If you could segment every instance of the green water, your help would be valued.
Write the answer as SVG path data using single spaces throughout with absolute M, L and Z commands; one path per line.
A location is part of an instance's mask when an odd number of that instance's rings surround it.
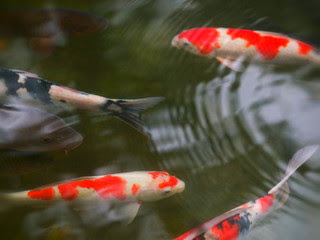
M 164 200 L 143 205 L 134 221 L 127 226 L 105 223 L 92 214 L 81 218 L 59 205 L 48 208 L 14 207 L 0 213 L 1 239 L 170 239 L 222 213 L 263 194 L 276 184 L 290 157 L 300 148 L 309 144 L 320 143 L 319 118 L 320 114 L 319 101 L 320 80 L 318 72 L 309 69 L 279 68 L 263 65 L 250 65 L 240 74 L 222 68 L 216 61 L 197 56 L 172 48 L 170 42 L 174 35 L 185 29 L 202 26 L 245 28 L 291 33 L 315 44 L 320 40 L 320 1 L 266 1 L 218 0 L 196 1 L 172 0 L 147 1 L 143 0 L 52 1 L 48 2 L 37 1 L 1 0 L 2 5 L 8 7 L 44 7 L 51 6 L 76 9 L 107 18 L 110 25 L 105 31 L 85 36 L 68 38 L 65 44 L 56 48 L 48 58 L 40 58 L 29 46 L 24 38 L 10 40 L 8 46 L 0 52 L 0 66 L 33 72 L 45 78 L 83 91 L 113 98 L 131 98 L 155 96 L 163 96 L 167 99 L 142 116 L 152 134 L 150 141 L 131 127 L 116 119 L 97 118 L 85 113 L 75 113 L 81 121 L 75 127 L 84 137 L 83 144 L 66 155 L 62 152 L 45 154 L 37 157 L 36 161 L 46 160 L 46 165 L 27 174 L 19 175 L 13 169 L 0 176 L 0 191 L 16 191 L 33 188 L 73 177 L 142 170 L 165 170 L 185 181 L 187 187 L 183 193 Z M 248 239 L 318 239 L 320 219 L 319 178 L 320 161 L 319 153 L 290 180 L 291 195 L 286 205 L 281 209 L 272 213 L 248 235 Z M 53 163 L 49 164 L 47 158 L 53 159 Z

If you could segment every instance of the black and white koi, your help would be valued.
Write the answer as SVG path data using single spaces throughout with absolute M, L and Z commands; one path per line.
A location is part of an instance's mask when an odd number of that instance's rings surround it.
M 24 103 L 30 103 L 35 104 L 40 103 L 49 106 L 58 107 L 64 110 L 81 109 L 96 112 L 102 112 L 120 119 L 127 123 L 139 131 L 148 135 L 148 131 L 140 119 L 139 113 L 159 103 L 164 98 L 160 97 L 156 97 L 133 99 L 113 99 L 100 96 L 79 91 L 41 78 L 36 74 L 18 70 L 5 69 L 3 67 L 0 71 L 0 100 L 7 101 L 12 99 L 21 101 Z

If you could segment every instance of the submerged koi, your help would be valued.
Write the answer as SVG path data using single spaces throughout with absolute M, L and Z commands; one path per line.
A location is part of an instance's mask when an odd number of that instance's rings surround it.
M 18 151 L 37 152 L 41 152 L 61 150 L 68 151 L 77 147 L 83 142 L 83 136 L 76 131 L 60 118 L 54 115 L 36 108 L 20 105 L 10 105 L 0 105 L 0 149 L 9 149 Z
M 307 63 L 320 64 L 320 55 L 316 53 L 314 47 L 308 44 L 281 34 L 271 32 L 240 29 L 214 28 L 196 28 L 183 31 L 173 38 L 172 43 L 173 46 L 179 48 L 183 48 L 192 53 L 213 58 L 215 58 L 223 64 L 234 70 L 239 70 L 237 66 L 237 60 L 241 61 L 246 60 L 275 63 L 273 64 L 300 64 Z
M 21 9 L 0 9 L 0 51 L 2 46 L 1 38 L 7 42 L 14 38 L 25 38 L 29 41 L 32 48 L 39 54 L 44 57 L 50 55 L 56 46 L 64 45 L 68 38 L 72 36 L 79 36 L 91 34 L 103 31 L 107 27 L 108 23 L 106 19 L 94 15 L 89 13 L 75 10 L 59 8 L 25 8 Z
M 91 202 L 95 200 L 99 201 L 112 201 L 131 204 L 129 205 L 131 206 L 126 209 L 132 220 L 138 211 L 140 203 L 160 200 L 171 196 L 184 190 L 185 186 L 184 182 L 175 177 L 170 175 L 166 172 L 149 172 L 142 171 L 138 172 L 131 172 L 99 176 L 83 177 L 65 181 L 60 183 L 53 184 L 45 187 L 14 193 L 5 193 L 0 195 L 1 199 L 8 200 L 13 204 L 15 203 L 19 204 L 46 203 L 61 201 L 70 202 Z
M 313 155 L 318 148 L 318 145 L 313 145 L 300 149 L 293 157 L 289 163 L 285 174 L 280 182 L 269 191 L 266 195 L 244 204 L 225 213 L 204 223 L 189 231 L 174 239 L 175 240 L 235 240 L 246 235 L 251 230 L 253 226 L 269 213 L 273 210 L 282 207 L 289 197 L 289 190 L 287 181 L 292 174 L 305 162 Z
M 159 103 L 164 98 L 160 97 L 155 97 L 135 99 L 113 99 L 78 91 L 76 90 L 41 78 L 35 74 L 19 70 L 13 70 L 0 68 L 0 98 L 6 100 L 13 98 L 20 100 L 26 103 L 31 101 L 33 104 L 41 103 L 47 106 L 52 106 L 61 108 L 64 110 L 80 109 L 97 112 L 103 112 L 109 115 L 117 117 L 130 125 L 142 133 L 148 134 L 148 131 L 142 122 L 139 117 L 139 113 Z

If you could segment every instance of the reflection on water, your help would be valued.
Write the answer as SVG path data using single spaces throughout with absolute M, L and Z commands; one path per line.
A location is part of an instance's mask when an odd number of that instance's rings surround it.
M 285 30 L 318 42 L 320 38 L 318 22 L 318 3 L 301 4 L 299 0 L 289 5 L 284 1 L 273 0 L 265 3 L 254 1 L 201 1 L 126 1 L 99 0 L 93 3 L 69 2 L 67 7 L 55 2 L 55 8 L 77 9 L 110 20 L 107 30 L 74 38 L 66 34 L 67 40 L 44 58 L 36 57 L 24 38 L 10 39 L 10 44 L 0 41 L 5 48 L 0 52 L 0 66 L 6 68 L 21 69 L 38 74 L 58 83 L 88 92 L 115 98 L 130 98 L 150 96 L 165 96 L 166 100 L 142 116 L 151 132 L 151 141 L 121 122 L 113 119 L 75 112 L 70 121 L 63 115 L 58 115 L 66 122 L 73 122 L 75 117 L 80 119 L 76 129 L 83 137 L 83 144 L 67 154 L 62 153 L 21 156 L 1 155 L 0 169 L 14 174 L 0 174 L 1 191 L 19 191 L 75 177 L 141 170 L 165 170 L 185 181 L 186 189 L 181 195 L 157 202 L 145 204 L 133 222 L 126 226 L 117 223 L 109 224 L 97 218 L 104 218 L 103 212 L 91 212 L 81 215 L 76 211 L 60 204 L 47 207 L 35 206 L 31 208 L 23 206 L 0 212 L 3 239 L 170 239 L 209 219 L 263 194 L 278 182 L 280 173 L 284 171 L 289 159 L 298 148 L 320 142 L 317 120 L 319 116 L 319 71 L 305 67 L 299 68 L 250 64 L 246 66 L 243 72 L 234 72 L 209 59 L 203 58 L 172 48 L 169 44 L 175 35 L 185 29 L 204 26 L 223 27 L 255 26 L 252 22 L 263 18 Z M 317 171 L 320 167 L 318 152 L 312 160 L 298 171 L 289 182 L 291 193 L 289 200 L 282 209 L 271 214 L 247 237 L 251 239 L 318 239 L 319 211 L 318 188 L 320 181 Z M 2 4 L 13 8 L 23 3 L 19 0 L 11 1 L 4 0 Z M 19 160 L 7 171 L 5 165 L 12 159 Z M 32 1 L 32 8 L 44 8 L 36 1 Z M 285 10 L 274 12 L 275 6 Z M 54 30 L 56 25 L 45 24 Z M 20 176 L 19 168 L 27 175 Z
M 251 199 L 243 196 L 245 191 L 253 198 L 260 195 L 277 181 L 280 173 L 279 167 L 285 168 L 286 157 L 292 150 L 305 145 L 319 142 L 320 136 L 318 132 L 314 130 L 315 122 L 320 113 L 318 94 L 320 85 L 312 79 L 299 75 L 301 70 L 289 74 L 282 72 L 270 72 L 276 70 L 271 68 L 263 69 L 259 66 L 251 65 L 243 73 L 228 72 L 220 77 L 214 77 L 210 82 L 201 82 L 193 86 L 188 86 L 176 96 L 176 101 L 154 113 L 150 122 L 157 123 L 152 128 L 153 143 L 151 149 L 162 155 L 161 166 L 166 169 L 183 170 L 189 189 L 197 189 L 195 197 L 193 190 L 185 193 L 186 198 L 180 203 L 186 213 L 199 220 L 186 223 L 190 229 L 196 225 L 221 213 L 216 210 L 209 210 L 227 203 L 233 207 L 241 203 L 240 199 Z M 307 200 L 318 202 L 316 195 Z M 247 185 L 253 180 L 259 185 L 253 186 Z M 292 74 L 298 77 L 292 81 Z M 319 182 L 319 177 L 315 182 Z

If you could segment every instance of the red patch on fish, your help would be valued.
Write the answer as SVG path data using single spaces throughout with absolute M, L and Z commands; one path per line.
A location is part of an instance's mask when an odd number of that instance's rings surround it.
M 108 175 L 103 177 L 91 180 L 91 179 L 84 180 L 66 183 L 57 186 L 59 190 L 62 199 L 67 200 L 72 200 L 76 199 L 79 193 L 79 188 L 83 188 L 90 189 L 94 190 L 101 198 L 106 199 L 110 199 L 114 197 L 120 200 L 124 200 L 126 197 L 125 192 L 126 182 L 123 178 L 115 176 Z
M 173 239 L 174 240 L 183 240 L 190 236 L 192 234 L 193 234 L 194 231 L 192 230 L 188 232 L 187 232 L 182 235 L 178 237 Z
M 261 210 L 261 213 L 267 213 L 270 209 L 273 204 L 274 196 L 275 195 L 270 194 L 268 195 L 267 195 L 258 199 L 257 201 L 259 201 Z
M 212 227 L 210 230 L 213 235 L 217 237 L 217 239 L 222 240 L 235 240 L 239 237 L 240 233 L 240 231 L 239 227 L 235 222 L 234 224 L 233 220 L 236 220 L 240 217 L 238 215 L 231 219 L 228 219 Z
M 305 55 L 309 54 L 309 52 L 313 50 L 313 47 L 310 45 L 300 41 L 297 41 L 298 46 L 299 48 L 298 52 L 300 53 L 298 54 Z
M 33 199 L 46 200 L 50 200 L 54 199 L 55 195 L 55 191 L 53 187 L 51 187 L 47 188 L 38 190 L 32 190 L 27 193 L 28 196 Z
M 157 186 L 161 189 L 163 189 L 167 187 L 173 187 L 177 185 L 178 183 L 178 179 L 172 176 L 170 176 L 168 181 L 164 181 Z
M 167 176 L 168 176 L 170 175 L 166 172 L 149 172 L 149 174 L 153 177 L 151 178 L 155 179 L 160 176 L 162 175 Z
M 149 174 L 151 175 L 153 179 L 155 179 L 159 177 L 159 176 L 163 176 L 164 178 L 162 182 L 160 183 L 159 183 L 158 187 L 161 189 L 163 189 L 167 187 L 173 187 L 177 185 L 178 183 L 178 179 L 172 176 L 171 176 L 166 172 L 150 172 Z
M 206 55 L 212 53 L 213 50 L 216 46 L 216 48 L 220 48 L 221 47 L 219 43 L 218 42 L 219 37 L 219 33 L 217 29 L 215 28 L 196 28 L 198 29 L 193 29 L 185 31 L 178 35 L 178 39 L 184 39 L 191 43 L 197 47 L 200 53 Z
M 138 191 L 141 187 L 139 184 L 133 184 L 131 188 L 131 191 L 133 195 L 136 195 Z
M 273 36 L 269 35 L 261 36 L 261 34 L 255 31 L 250 30 L 232 29 L 228 29 L 227 34 L 230 35 L 231 39 L 233 40 L 239 38 L 244 40 L 247 41 L 246 47 L 254 46 L 257 50 L 263 57 L 264 59 L 269 60 L 270 60 L 276 57 L 279 53 L 280 46 L 281 47 L 286 47 L 288 44 L 290 40 L 288 38 L 277 36 Z

